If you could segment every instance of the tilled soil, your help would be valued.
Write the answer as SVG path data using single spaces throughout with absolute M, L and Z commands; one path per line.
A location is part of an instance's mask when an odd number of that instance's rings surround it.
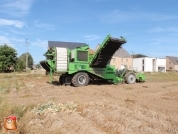
M 59 86 L 56 81 L 55 84 L 48 84 L 48 78 L 39 77 L 36 79 L 24 80 L 25 86 L 17 91 L 16 89 L 7 94 L 8 102 L 17 105 L 22 105 L 26 106 L 32 104 L 44 104 L 50 101 L 57 105 L 60 103 L 66 104 L 69 102 L 75 103 L 78 108 L 74 111 L 70 111 L 66 110 L 57 112 L 53 112 L 47 111 L 41 115 L 31 111 L 27 112 L 25 116 L 19 121 L 20 125 L 19 129 L 24 133 L 30 133 L 28 134 L 36 133 L 47 134 L 51 133 L 62 134 L 140 134 L 178 134 L 178 81 L 168 82 L 150 82 L 130 84 L 120 84 L 116 85 L 100 84 L 90 85 L 83 87 Z

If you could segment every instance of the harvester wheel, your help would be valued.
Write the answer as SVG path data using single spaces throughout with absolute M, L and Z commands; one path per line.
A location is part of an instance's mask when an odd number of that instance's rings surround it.
M 64 77 L 64 84 L 71 84 L 72 77 L 68 75 Z
M 62 85 L 64 84 L 64 76 L 61 75 L 59 78 L 59 84 Z
M 125 77 L 125 81 L 127 84 L 131 84 L 135 83 L 136 79 L 136 77 L 134 73 L 135 72 L 129 72 L 127 73 L 126 73 Z
M 82 86 L 86 86 L 89 82 L 89 78 L 87 73 L 78 73 L 74 75 L 72 79 L 72 82 L 73 86 L 77 87 Z
M 71 80 L 72 80 L 71 76 L 68 75 L 64 76 L 66 75 L 62 75 L 62 77 L 61 75 L 59 79 L 60 85 L 66 84 L 69 85 L 71 84 Z

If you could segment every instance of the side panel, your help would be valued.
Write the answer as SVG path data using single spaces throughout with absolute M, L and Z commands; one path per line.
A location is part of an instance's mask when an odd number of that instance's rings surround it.
M 89 64 L 85 63 L 82 63 L 70 62 L 69 65 L 68 73 L 71 74 L 81 71 L 89 71 L 90 69 L 89 68 Z
M 106 68 L 93 68 L 89 67 L 89 64 L 84 64 L 80 63 L 82 64 L 76 63 L 69 63 L 69 68 L 68 73 L 71 74 L 78 72 L 85 71 L 83 72 L 87 72 L 94 75 L 99 77 L 103 79 L 114 79 L 112 80 L 116 79 L 116 75 L 115 73 L 116 71 L 114 66 L 110 66 L 109 64 Z
M 59 71 L 67 71 L 68 58 L 67 49 L 68 48 L 64 48 L 56 47 L 56 53 L 57 51 L 56 56 L 56 69 L 57 73 Z

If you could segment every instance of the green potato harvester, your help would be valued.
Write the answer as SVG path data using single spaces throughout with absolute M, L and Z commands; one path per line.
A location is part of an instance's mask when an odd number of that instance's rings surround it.
M 137 73 L 131 70 L 129 70 L 125 68 L 121 70 L 118 71 L 115 67 L 115 66 L 109 64 L 112 57 L 117 50 L 121 48 L 124 43 L 127 41 L 123 38 L 125 37 L 115 38 L 111 37 L 111 35 L 108 35 L 96 51 L 92 53 L 90 52 L 89 45 L 85 44 L 81 44 L 83 45 L 73 48 L 72 49 L 64 46 L 56 47 L 50 47 L 46 53 L 44 55 L 46 58 L 46 60 L 40 62 L 41 66 L 50 74 L 50 82 L 52 83 L 53 74 L 59 76 L 59 81 L 61 85 L 65 84 L 69 84 L 75 86 L 75 87 L 88 85 L 90 82 L 95 81 L 106 81 L 113 84 L 124 83 L 132 84 L 136 82 L 144 82 L 145 80 L 145 75 L 142 73 Z

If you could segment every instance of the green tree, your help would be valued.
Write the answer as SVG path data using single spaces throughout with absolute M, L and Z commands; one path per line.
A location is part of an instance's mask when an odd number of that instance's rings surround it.
M 36 64 L 36 68 L 39 69 L 41 68 L 41 65 L 40 64 Z
M 27 54 L 28 58 L 28 64 L 27 62 L 28 68 L 32 69 L 33 67 L 33 59 L 31 55 L 29 54 L 31 53 L 23 53 L 18 59 L 17 62 L 17 67 L 16 65 L 17 71 L 21 71 L 25 69 L 26 69 L 26 54 Z
M 16 64 L 17 60 L 17 51 L 13 48 L 5 44 L 6 45 L 1 45 L 0 48 L 0 72 L 4 72 L 8 71 L 13 70 Z
M 22 60 L 18 60 L 20 59 L 18 58 L 16 66 L 16 71 L 18 71 L 19 72 L 24 70 L 25 68 L 25 66 Z

